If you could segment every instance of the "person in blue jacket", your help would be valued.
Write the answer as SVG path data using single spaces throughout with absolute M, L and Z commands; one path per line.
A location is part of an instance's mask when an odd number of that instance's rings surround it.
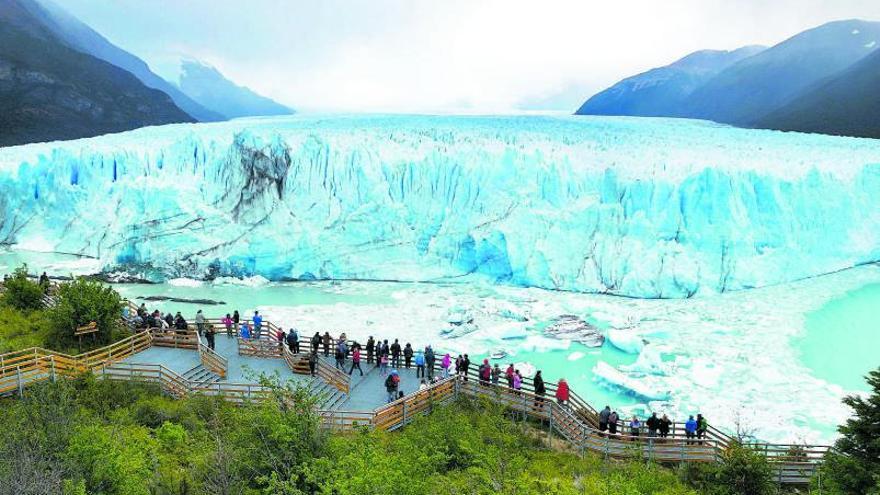
M 685 424 L 685 432 L 688 439 L 688 443 L 691 443 L 691 439 L 696 436 L 697 426 L 697 421 L 695 420 L 693 415 L 691 415 L 688 420 Z
M 252 320 L 254 327 L 254 332 L 255 338 L 259 339 L 261 337 L 262 317 L 260 316 L 258 311 L 255 311 Z
M 415 356 L 415 363 L 417 374 L 417 378 L 425 378 L 425 358 L 422 352 L 418 351 Z

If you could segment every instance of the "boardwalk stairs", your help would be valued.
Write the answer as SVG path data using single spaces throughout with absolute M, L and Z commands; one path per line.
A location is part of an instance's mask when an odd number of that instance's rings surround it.
M 215 373 L 209 370 L 200 364 L 187 371 L 182 375 L 184 379 L 193 384 L 200 386 L 209 385 L 220 381 L 221 377 Z
M 347 400 L 348 396 L 337 388 L 321 379 L 318 378 L 311 381 L 308 388 L 309 392 L 317 398 L 318 402 L 318 409 L 323 410 L 332 410 L 337 408 Z

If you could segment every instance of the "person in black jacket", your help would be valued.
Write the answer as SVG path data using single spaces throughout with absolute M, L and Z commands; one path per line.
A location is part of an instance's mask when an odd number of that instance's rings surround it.
M 661 438 L 666 438 L 669 434 L 671 423 L 670 419 L 665 413 L 659 421 L 659 434 Z
M 461 370 L 463 375 L 464 381 L 468 381 L 469 368 L 471 363 L 468 354 L 464 354 L 464 357 L 462 361 L 462 368 Z
M 395 339 L 393 344 L 391 345 L 390 349 L 392 360 L 392 364 L 391 362 L 393 368 L 400 368 L 400 363 L 401 347 L 397 339 Z
M 318 361 L 317 346 L 315 346 L 309 357 L 309 367 L 311 376 L 316 376 L 316 370 Z
M 409 369 L 411 365 L 411 361 L 413 356 L 413 350 L 410 343 L 406 343 L 403 351 L 405 366 L 406 369 Z
M 367 364 L 372 364 L 375 348 L 375 342 L 372 336 L 369 336 L 366 345 L 366 352 L 367 356 L 366 360 Z
M 657 431 L 660 426 L 660 419 L 658 418 L 656 413 L 652 413 L 651 417 L 646 421 L 647 429 L 648 427 L 648 436 L 652 438 L 657 436 Z
M 535 375 L 533 381 L 536 398 L 535 403 L 535 407 L 539 408 L 543 408 L 544 399 L 543 398 L 546 393 L 546 389 L 545 384 L 543 380 L 541 371 L 539 369 Z

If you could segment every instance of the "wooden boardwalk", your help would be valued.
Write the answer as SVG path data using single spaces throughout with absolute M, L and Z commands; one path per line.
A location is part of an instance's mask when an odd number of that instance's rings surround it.
M 393 430 L 403 427 L 417 417 L 429 413 L 435 406 L 453 401 L 457 397 L 486 397 L 507 407 L 515 417 L 533 422 L 582 452 L 590 451 L 612 458 L 640 457 L 663 463 L 716 462 L 735 440 L 711 426 L 702 440 L 686 439 L 683 423 L 673 424 L 668 438 L 635 437 L 598 431 L 598 411 L 572 390 L 569 404 L 562 406 L 554 401 L 555 384 L 547 383 L 547 396 L 535 396 L 532 381 L 526 378 L 520 391 L 479 381 L 474 370 L 467 376 L 454 376 L 440 381 L 419 392 L 414 370 L 400 370 L 405 397 L 385 405 L 384 377 L 363 359 L 364 376 L 351 377 L 345 372 L 336 369 L 321 351 L 316 377 L 309 376 L 307 363 L 309 343 L 302 340 L 299 353 L 295 354 L 272 338 L 244 339 L 216 333 L 216 350 L 211 350 L 193 328 L 185 332 L 155 329 L 140 331 L 117 343 L 85 354 L 71 356 L 40 348 L 33 348 L 0 355 L 0 395 L 23 395 L 27 386 L 36 382 L 76 376 L 89 371 L 107 379 L 157 383 L 165 393 L 177 397 L 193 394 L 215 395 L 234 402 L 263 399 L 269 391 L 257 383 L 256 375 L 277 373 L 282 379 L 307 388 L 319 398 L 318 412 L 325 427 L 341 430 L 363 427 Z M 780 484 L 807 484 L 829 448 L 825 446 L 754 444 L 756 448 L 768 457 Z M 264 320 L 265 334 L 274 335 L 278 327 Z M 219 320 L 207 320 L 219 328 Z M 618 431 L 629 432 L 622 423 Z

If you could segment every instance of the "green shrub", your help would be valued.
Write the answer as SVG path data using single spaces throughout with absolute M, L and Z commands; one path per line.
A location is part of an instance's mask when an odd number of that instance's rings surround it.
M 53 342 L 57 345 L 69 345 L 76 341 L 74 334 L 76 328 L 96 321 L 98 328 L 96 336 L 99 343 L 107 344 L 114 340 L 121 328 L 120 317 L 122 313 L 122 299 L 116 291 L 98 281 L 79 276 L 70 282 L 61 283 L 57 291 L 57 305 L 49 310 Z
M 715 463 L 688 464 L 681 468 L 682 477 L 693 486 L 708 494 L 715 495 L 762 495 L 776 493 L 776 488 L 773 478 L 773 470 L 765 455 L 745 445 L 733 442 L 731 446 L 722 453 L 720 461 Z
M 13 272 L 12 276 L 7 279 L 4 284 L 5 289 L 2 295 L 2 303 L 17 309 L 25 311 L 37 310 L 43 307 L 42 299 L 44 292 L 42 287 L 36 282 L 29 279 L 27 271 L 27 265 L 22 265 Z
M 827 455 L 818 475 L 812 482 L 817 488 L 821 481 L 823 489 L 833 494 L 871 495 L 880 494 L 880 368 L 867 374 L 866 380 L 873 392 L 867 397 L 849 396 L 842 401 L 854 411 L 854 415 L 837 429 L 841 434 L 835 445 L 835 450 Z

